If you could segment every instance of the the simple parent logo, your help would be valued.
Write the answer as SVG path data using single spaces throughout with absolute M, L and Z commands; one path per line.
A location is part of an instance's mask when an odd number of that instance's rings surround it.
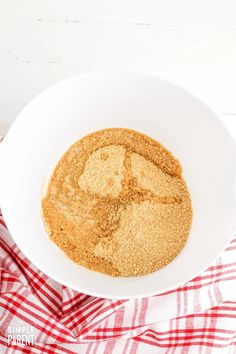
M 34 343 L 34 330 L 32 327 L 28 326 L 10 325 L 7 330 L 7 335 L 8 345 L 33 345 Z

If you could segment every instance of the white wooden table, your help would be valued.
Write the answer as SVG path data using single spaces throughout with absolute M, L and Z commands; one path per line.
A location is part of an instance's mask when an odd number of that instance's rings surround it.
M 11 123 L 26 104 L 43 89 L 61 79 L 86 71 L 98 69 L 134 69 L 151 71 L 188 89 L 198 96 L 216 111 L 224 121 L 236 139 L 236 0 L 161 0 L 28 0 L 0 0 L 0 134 L 6 133 Z

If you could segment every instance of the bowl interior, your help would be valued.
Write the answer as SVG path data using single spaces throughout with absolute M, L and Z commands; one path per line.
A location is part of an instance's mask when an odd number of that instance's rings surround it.
M 4 142 L 4 153 L 2 157 L 4 165 L 4 171 L 1 182 L 1 204 L 4 216 L 10 231 L 17 244 L 29 259 L 41 270 L 56 280 L 74 289 L 97 296 L 112 298 L 121 298 L 147 296 L 165 291 L 192 278 L 208 265 L 219 253 L 233 234 L 235 224 L 234 215 L 236 211 L 234 187 L 235 175 L 235 150 L 234 143 L 224 126 L 206 106 L 186 91 L 150 75 L 126 73 L 92 73 L 66 80 L 46 90 L 30 103 L 16 120 Z M 114 278 L 90 271 L 73 263 L 50 240 L 45 231 L 41 215 L 41 204 L 42 188 L 55 165 L 63 153 L 77 140 L 88 133 L 108 127 L 126 127 L 142 132 L 161 142 L 180 162 L 183 168 L 183 173 L 191 194 L 193 209 L 193 222 L 191 232 L 186 245 L 178 257 L 166 267 L 147 276 L 127 278 Z

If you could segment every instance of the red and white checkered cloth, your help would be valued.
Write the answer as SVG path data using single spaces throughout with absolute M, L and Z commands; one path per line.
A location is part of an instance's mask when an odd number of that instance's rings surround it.
M 199 276 L 180 287 L 166 293 L 148 298 L 129 300 L 111 300 L 98 298 L 79 293 L 61 285 L 49 278 L 28 261 L 18 248 L 9 234 L 1 216 L 0 221 L 0 270 L 1 274 L 0 295 L 0 353 L 27 353 L 50 354 L 54 353 L 81 354 L 110 354 L 195 353 L 236 353 L 236 237 L 229 245 L 221 257 Z M 30 328 L 34 335 L 34 344 L 30 346 L 8 344 L 9 327 Z

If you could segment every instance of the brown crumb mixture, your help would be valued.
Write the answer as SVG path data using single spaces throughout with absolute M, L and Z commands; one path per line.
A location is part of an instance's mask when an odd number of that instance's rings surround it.
M 99 131 L 89 135 L 76 142 L 64 155 L 59 162 L 52 175 L 46 196 L 42 202 L 42 206 L 44 221 L 51 238 L 73 261 L 87 268 L 113 276 L 135 276 L 147 274 L 163 267 L 173 260 L 183 248 L 189 234 L 192 220 L 192 210 L 190 196 L 183 178 L 180 163 L 160 143 L 140 133 L 126 129 L 117 128 Z

